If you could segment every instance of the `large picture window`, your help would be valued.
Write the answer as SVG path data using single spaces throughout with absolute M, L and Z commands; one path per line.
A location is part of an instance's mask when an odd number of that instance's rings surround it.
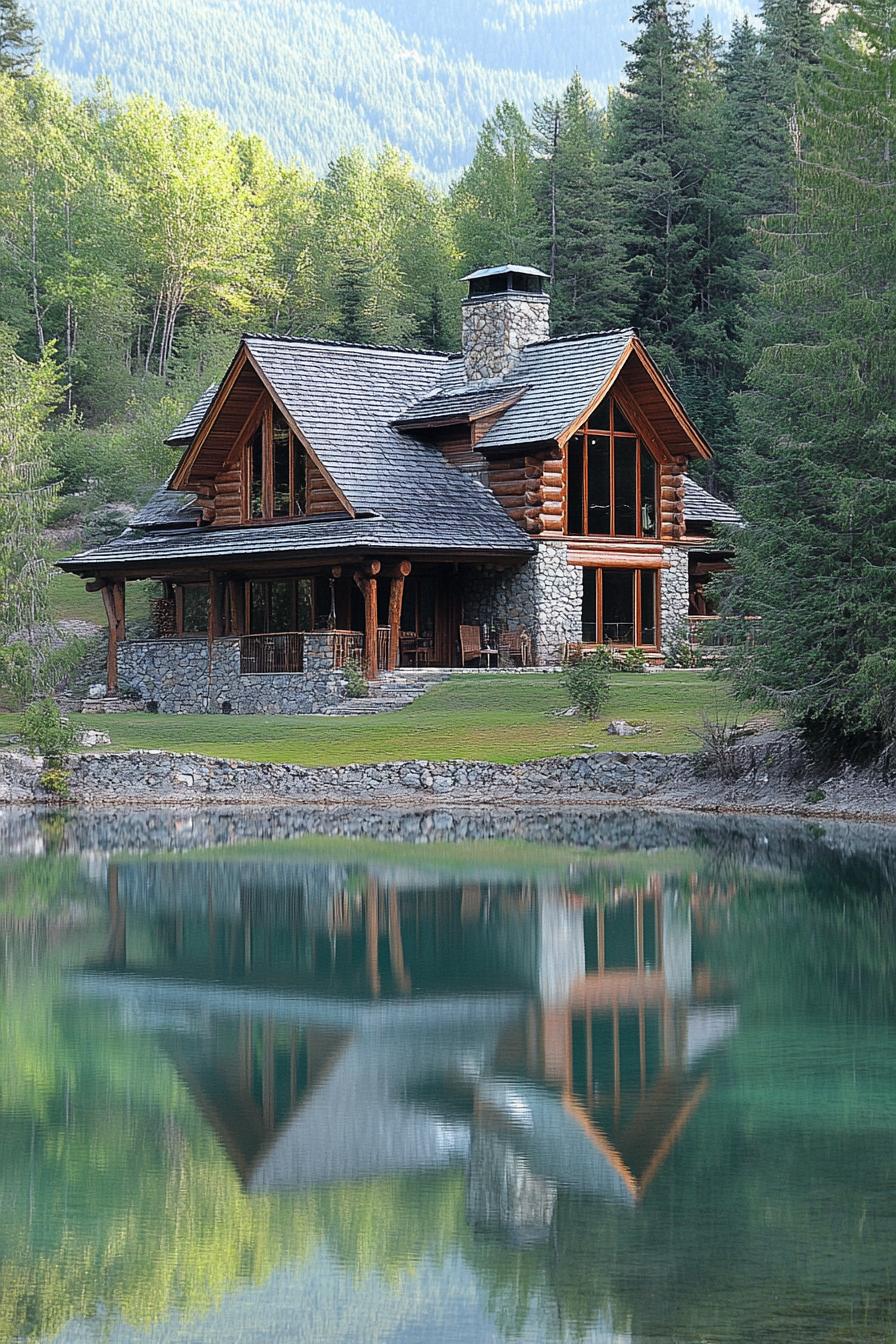
M 278 409 L 268 406 L 247 442 L 245 457 L 246 486 L 245 495 L 247 520 L 297 517 L 305 514 L 307 487 L 307 458 L 303 447 Z
M 566 530 L 568 534 L 639 537 L 656 537 L 658 475 L 656 462 L 614 399 L 609 398 L 595 411 L 583 432 L 573 437 L 567 445 L 567 507 Z
M 650 569 L 612 568 L 585 568 L 583 572 L 582 635 L 584 642 L 653 648 L 657 646 L 657 571 Z

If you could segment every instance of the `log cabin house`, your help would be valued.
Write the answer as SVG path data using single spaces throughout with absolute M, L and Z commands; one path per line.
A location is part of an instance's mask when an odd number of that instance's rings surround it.
M 700 609 L 703 579 L 726 560 L 716 529 L 740 523 L 735 512 L 688 476 L 690 462 L 711 456 L 707 444 L 633 329 L 551 340 L 545 274 L 529 267 L 505 266 L 472 272 L 462 314 L 462 352 L 456 355 L 246 334 L 220 384 L 208 390 L 167 441 L 182 453 L 172 475 L 120 537 L 59 563 L 102 593 L 109 624 L 108 689 L 127 683 L 149 706 L 167 711 L 304 712 L 322 709 L 344 697 L 343 663 L 357 656 L 369 680 L 402 664 L 456 667 L 461 659 L 459 631 L 463 624 L 526 633 L 537 664 L 556 664 L 570 644 L 636 646 L 658 662 Z M 141 579 L 158 579 L 164 595 L 154 603 L 157 639 L 126 639 L 126 584 Z

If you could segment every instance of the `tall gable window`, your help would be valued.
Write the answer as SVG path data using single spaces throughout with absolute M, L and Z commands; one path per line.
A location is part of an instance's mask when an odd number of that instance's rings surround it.
M 655 459 L 639 437 L 614 398 L 607 398 L 593 414 L 584 431 L 571 439 L 567 446 L 567 508 L 566 531 L 571 535 L 650 537 L 656 536 L 658 470 Z
M 267 406 L 247 442 L 245 456 L 246 487 L 245 492 L 247 520 L 297 517 L 305 514 L 307 499 L 307 459 L 304 449 L 277 407 Z

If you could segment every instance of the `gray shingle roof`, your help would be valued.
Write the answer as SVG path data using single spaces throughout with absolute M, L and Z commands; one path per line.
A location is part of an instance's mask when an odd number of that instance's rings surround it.
M 272 555 L 314 559 L 341 553 L 360 556 L 371 551 L 430 555 L 451 558 L 497 556 L 522 559 L 535 548 L 529 539 L 505 517 L 506 528 L 498 536 L 491 520 L 475 516 L 446 523 L 442 520 L 365 517 L 352 519 L 345 517 L 261 527 L 194 528 L 140 532 L 130 528 L 116 539 L 59 563 L 61 568 L 78 572 L 127 565 L 179 562 L 200 564 L 233 557 L 247 559 Z M 478 487 L 484 497 L 489 493 Z
M 439 449 L 399 433 L 390 422 L 438 385 L 448 360 L 444 355 L 251 337 L 246 340 L 249 350 L 327 471 L 356 510 L 375 513 L 411 542 L 415 535 L 439 536 L 443 544 L 470 535 L 480 547 L 488 535 L 495 546 L 528 549 L 530 544 L 490 492 L 476 480 L 449 464 Z
M 130 526 L 135 529 L 174 527 L 195 525 L 201 515 L 201 511 L 195 503 L 196 497 L 192 492 L 170 491 L 166 485 L 157 490 L 132 519 Z
M 549 440 L 557 437 L 579 415 L 585 411 L 634 334 L 631 329 L 566 339 L 558 339 L 532 345 L 523 350 L 512 381 L 531 385 L 520 400 L 505 412 L 478 444 L 481 451 Z M 459 369 L 451 368 L 451 375 L 463 374 L 463 365 L 458 360 Z
M 212 384 L 201 396 L 185 417 L 168 436 L 165 442 L 172 445 L 189 442 L 194 436 L 199 425 L 217 390 L 218 384 Z
M 473 416 L 503 405 L 525 391 L 525 384 L 491 384 L 487 387 L 475 386 L 456 392 L 439 390 L 410 406 L 392 422 L 397 425 L 454 417 Z
M 685 493 L 685 503 L 684 508 L 686 520 L 690 522 L 712 523 L 728 526 L 744 526 L 744 520 L 738 511 L 712 494 L 687 475 L 684 476 Z

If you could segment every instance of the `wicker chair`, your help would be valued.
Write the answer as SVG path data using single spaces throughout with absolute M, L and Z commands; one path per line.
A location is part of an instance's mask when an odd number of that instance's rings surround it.
M 461 665 L 465 666 L 474 659 L 479 661 L 484 651 L 482 641 L 480 627 L 473 625 L 460 625 L 459 632 Z
M 504 665 L 516 661 L 521 667 L 528 666 L 531 661 L 531 640 L 528 632 L 521 630 L 509 630 L 500 632 L 498 640 L 499 662 Z

